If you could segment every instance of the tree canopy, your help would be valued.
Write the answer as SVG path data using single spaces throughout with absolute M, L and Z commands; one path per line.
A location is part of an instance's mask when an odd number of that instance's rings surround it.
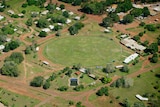
M 43 84 L 43 80 L 45 79 L 41 76 L 36 76 L 38 77 L 34 77 L 32 81 L 30 82 L 30 86 L 37 87 L 41 87 Z

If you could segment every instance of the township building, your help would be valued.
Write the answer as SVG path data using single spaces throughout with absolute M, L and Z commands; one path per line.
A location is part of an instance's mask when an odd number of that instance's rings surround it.
M 144 50 L 147 48 L 143 46 L 138 44 L 136 41 L 129 37 L 126 38 L 121 40 L 120 43 L 133 50 L 140 52 L 144 51 Z
M 139 54 L 135 53 L 133 54 L 132 54 L 128 57 L 124 59 L 126 60 L 122 61 L 127 64 L 139 56 Z

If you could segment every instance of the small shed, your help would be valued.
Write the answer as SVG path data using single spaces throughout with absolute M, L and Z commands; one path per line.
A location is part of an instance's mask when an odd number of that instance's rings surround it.
M 68 19 L 66 20 L 66 24 L 68 24 L 72 22 L 72 20 Z
M 49 65 L 49 62 L 45 61 L 41 62 L 46 65 Z
M 55 28 L 54 27 L 53 25 L 49 25 L 49 27 L 51 30 Z
M 116 69 L 120 69 L 124 67 L 124 65 L 119 65 L 115 66 Z
M 73 19 L 78 20 L 80 20 L 80 18 L 81 17 L 77 16 Z
M 6 47 L 4 45 L 0 45 L 0 50 L 2 50 Z
M 77 75 L 80 75 L 81 73 L 82 72 L 78 71 L 74 73 Z
M 36 47 L 36 51 L 39 51 L 39 47 Z
M 73 12 L 69 12 L 69 15 L 73 15 L 74 13 Z
M 60 7 L 56 7 L 56 10 L 61 10 L 61 8 Z
M 136 97 L 137 98 L 142 101 L 148 101 L 148 98 L 142 97 L 141 95 L 137 94 Z
M 97 77 L 93 74 L 89 74 L 88 76 L 94 79 Z
M 49 28 L 45 28 L 41 30 L 45 32 L 50 32 L 50 29 Z
M 81 71 L 79 72 L 86 73 L 86 69 L 84 68 L 82 68 L 78 70 Z
M 4 17 L 5 16 L 0 15 L 0 19 L 1 21 Z

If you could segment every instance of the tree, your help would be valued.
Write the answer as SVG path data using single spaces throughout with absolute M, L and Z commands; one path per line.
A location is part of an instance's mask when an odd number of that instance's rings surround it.
M 143 16 L 146 17 L 149 15 L 150 15 L 150 11 L 149 11 L 148 7 L 144 7 L 143 10 Z
M 158 61 L 158 55 L 155 53 L 154 53 L 150 60 L 152 63 L 157 63 Z
M 153 25 L 149 24 L 144 27 L 149 31 L 155 31 L 156 29 L 157 28 Z
M 71 77 L 72 71 L 73 70 L 68 70 L 68 71 L 65 75 L 69 76 L 70 77 Z
M 153 53 L 151 54 L 158 52 L 158 44 L 156 43 L 151 43 L 147 48 L 145 51 L 146 52 Z
M 12 50 L 13 50 L 17 48 L 18 46 L 19 48 L 20 43 L 19 45 L 19 41 L 11 41 L 8 45 L 11 51 Z
M 103 19 L 102 22 L 102 26 L 107 27 L 105 28 L 109 27 L 112 27 L 113 26 L 113 22 L 111 18 L 109 17 L 107 17 Z
M 134 17 L 132 15 L 128 14 L 127 15 L 123 17 L 123 23 L 125 24 L 133 22 Z
M 32 18 L 29 18 L 26 22 L 27 27 L 28 26 L 32 26 L 32 21 L 33 23 Z
M 71 35 L 74 35 L 78 33 L 78 28 L 74 26 L 70 26 L 72 27 L 68 27 L 70 28 L 68 29 Z
M 48 89 L 50 86 L 50 82 L 48 81 L 46 81 L 43 86 L 43 89 Z
M 65 9 L 65 5 L 61 4 L 60 7 L 61 9 Z
M 57 89 L 60 91 L 67 91 L 68 89 L 68 87 L 66 86 L 62 86 Z
M 145 107 L 144 103 L 142 102 L 135 102 L 133 106 L 134 107 Z
M 27 46 L 25 50 L 24 49 L 25 54 L 30 54 L 31 52 L 31 47 L 29 46 Z
M 145 22 L 142 22 L 138 25 L 142 26 L 145 26 Z
M 98 90 L 96 94 L 99 96 L 104 96 L 102 95 L 108 96 L 109 95 L 108 91 L 108 87 L 102 87 L 102 88 Z
M 12 61 L 6 61 L 1 69 L 1 74 L 4 75 L 14 77 L 18 77 L 20 73 L 20 71 L 19 71 L 16 63 Z
M 115 72 L 115 69 L 113 65 L 112 64 L 108 64 L 107 63 L 106 68 L 103 69 L 103 72 L 110 73 Z
M 40 37 L 46 37 L 47 35 L 48 34 L 44 31 L 41 31 L 39 34 Z
M 30 82 L 30 86 L 37 87 L 41 87 L 43 83 L 44 78 L 41 76 L 36 76 L 38 77 L 34 77 L 32 81 Z
M 138 8 L 133 8 L 130 12 L 130 14 L 134 16 L 135 17 L 141 16 L 142 14 L 142 9 Z
M 82 1 L 83 0 L 74 0 L 73 4 L 72 5 L 76 6 L 81 5 Z
M 113 80 L 110 78 L 104 77 L 101 79 L 102 83 L 106 84 L 111 82 Z
M 66 11 L 64 11 L 63 14 L 64 17 L 68 18 L 69 17 L 69 13 Z
M 119 69 L 123 72 L 124 72 L 128 73 L 129 71 L 129 69 L 127 65 L 125 65 L 121 68 L 123 69 Z
M 79 91 L 84 89 L 84 86 L 82 85 L 78 85 L 80 86 L 76 86 L 74 89 L 75 91 Z
M 19 52 L 13 52 L 10 56 L 5 59 L 5 62 L 10 61 L 14 61 L 14 63 L 19 64 L 24 60 L 23 54 Z
M 47 28 L 49 24 L 48 20 L 44 18 L 41 18 L 38 20 L 37 27 L 42 28 Z
M 120 3 L 118 3 L 118 5 L 116 9 L 116 11 L 117 13 L 122 12 L 126 12 L 132 8 L 132 4 L 131 0 L 124 0 L 124 2 Z
M 128 99 L 125 99 L 122 104 L 123 104 L 123 107 L 130 107 L 130 105 L 128 101 Z

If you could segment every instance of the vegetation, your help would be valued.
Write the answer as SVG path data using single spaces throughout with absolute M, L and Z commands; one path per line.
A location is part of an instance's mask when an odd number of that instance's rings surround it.
M 78 22 L 76 23 L 70 27 L 68 28 L 70 29 L 68 29 L 71 35 L 77 34 L 79 32 L 77 31 L 84 27 L 84 24 L 80 22 Z
M 43 80 L 45 79 L 41 76 L 36 76 L 38 77 L 34 77 L 32 81 L 30 82 L 30 86 L 37 87 L 41 87 L 43 84 Z
M 9 61 L 13 61 L 14 63 L 19 64 L 24 60 L 23 54 L 19 52 L 13 52 L 10 56 L 5 58 L 5 62 Z
M 96 94 L 99 96 L 104 96 L 102 95 L 108 96 L 109 95 L 108 91 L 108 87 L 102 87 L 102 88 L 98 90 Z

